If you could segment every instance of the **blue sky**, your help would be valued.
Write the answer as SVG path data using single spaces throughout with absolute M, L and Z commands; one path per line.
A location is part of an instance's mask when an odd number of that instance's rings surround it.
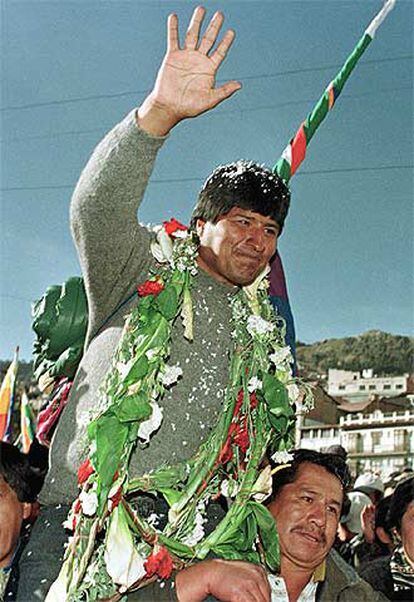
M 144 98 L 151 86 L 165 49 L 165 20 L 170 11 L 177 12 L 183 32 L 196 3 L 185 1 L 18 1 L 2 0 L 1 141 L 1 327 L 0 358 L 11 357 L 14 347 L 20 344 L 23 358 L 31 358 L 30 302 L 40 297 L 48 285 L 59 283 L 80 272 L 69 229 L 68 210 L 71 193 L 82 168 L 100 137 Z M 412 78 L 413 2 L 399 0 L 355 71 L 335 107 L 310 144 L 307 158 L 292 182 L 292 208 L 280 243 L 299 340 L 306 342 L 359 334 L 372 328 L 400 334 L 412 334 L 413 319 L 413 141 L 413 83 Z M 306 0 L 204 2 L 210 17 L 216 9 L 224 10 L 227 26 L 235 29 L 237 38 L 219 74 L 220 80 L 239 79 L 244 88 L 211 113 L 179 125 L 162 149 L 140 213 L 141 220 L 155 222 L 174 216 L 185 222 L 204 179 L 217 164 L 248 157 L 271 166 L 383 3 L 378 0 Z

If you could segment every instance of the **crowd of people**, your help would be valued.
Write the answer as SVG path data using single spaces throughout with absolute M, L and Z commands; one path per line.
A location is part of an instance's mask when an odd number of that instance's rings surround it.
M 137 110 L 133 110 L 97 147 L 82 174 L 72 198 L 71 223 L 88 297 L 89 321 L 85 351 L 54 434 L 50 450 L 50 466 L 40 493 L 45 468 L 39 448 L 26 456 L 8 444 L 1 443 L 0 546 L 2 596 L 9 601 L 119 599 L 127 592 L 128 600 L 199 602 L 206 600 L 237 602 L 343 602 L 412 599 L 414 582 L 414 476 L 407 473 L 391 491 L 373 474 L 360 474 L 352 486 L 344 450 L 315 451 L 292 448 L 293 408 L 300 392 L 293 370 L 294 358 L 283 337 L 284 321 L 275 319 L 262 280 L 277 255 L 276 247 L 288 212 L 291 195 L 283 177 L 251 161 L 238 161 L 216 169 L 204 184 L 192 214 L 188 240 L 194 246 L 178 246 L 183 227 L 175 222 L 176 242 L 172 241 L 167 228 L 152 232 L 137 222 L 137 208 L 144 194 L 158 151 L 176 124 L 213 108 L 242 88 L 235 80 L 216 87 L 216 74 L 235 37 L 229 29 L 215 48 L 224 15 L 217 11 L 201 36 L 204 8 L 194 10 L 182 47 L 179 42 L 177 16 L 169 17 L 167 52 L 151 93 Z M 241 498 L 250 505 L 251 513 L 243 523 L 245 547 L 233 547 L 223 538 L 220 553 L 200 554 L 198 563 L 188 557 L 195 543 L 170 537 L 187 521 L 200 519 L 191 535 L 196 543 L 223 524 Z M 140 480 L 135 508 L 127 515 L 129 485 L 144 476 L 153 485 L 166 465 L 169 471 L 159 497 Z M 142 527 L 141 519 L 168 514 L 169 535 Z M 202 480 L 185 481 L 202 453 L 207 469 Z M 117 575 L 113 567 L 124 558 L 110 557 L 108 541 L 124 536 L 115 551 L 121 557 L 130 553 Z M 249 365 L 243 364 L 246 348 L 258 351 Z M 135 545 L 147 551 L 142 573 Z M 68 548 L 63 520 L 74 535 Z M 141 538 L 131 536 L 129 524 L 133 522 Z M 105 551 L 92 556 L 104 539 Z M 230 477 L 238 493 L 230 494 Z M 134 579 L 128 575 L 134 560 Z M 157 537 L 167 543 L 160 550 Z
M 414 473 L 408 469 L 395 473 L 384 483 L 379 476 L 371 472 L 362 473 L 353 481 L 343 454 L 300 449 L 293 451 L 291 460 L 285 464 L 273 465 L 271 496 L 264 502 L 275 520 L 280 548 L 280 571 L 274 575 L 258 565 L 238 560 L 234 561 L 212 558 L 192 565 L 176 574 L 174 596 L 165 587 L 144 600 L 166 600 L 177 599 L 181 602 L 215 600 L 301 601 L 344 602 L 385 600 L 409 602 L 414 596 Z M 0 598 L 10 602 L 18 598 L 19 563 L 29 538 L 31 527 L 39 512 L 37 497 L 44 479 L 44 469 L 35 464 L 32 457 L 21 452 L 10 443 L 0 442 Z M 34 593 L 27 601 L 38 598 Z

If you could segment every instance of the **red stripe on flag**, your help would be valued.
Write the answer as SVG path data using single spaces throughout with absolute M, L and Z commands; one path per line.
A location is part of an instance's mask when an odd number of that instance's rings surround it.
M 297 132 L 291 144 L 292 150 L 291 177 L 295 173 L 297 169 L 305 157 L 307 144 L 304 126 L 303 123 L 300 128 Z
M 335 101 L 335 97 L 333 85 L 331 85 L 328 91 L 328 103 L 329 111 L 333 106 Z

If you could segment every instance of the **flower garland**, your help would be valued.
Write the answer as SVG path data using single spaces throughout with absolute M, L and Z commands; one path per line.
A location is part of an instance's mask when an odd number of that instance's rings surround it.
M 151 248 L 157 260 L 170 266 L 169 270 L 161 272 L 138 287 L 139 303 L 127 319 L 112 367 L 106 377 L 98 410 L 88 428 L 89 456 L 79 469 L 78 479 L 81 490 L 71 509 L 65 526 L 75 532 L 69 541 L 59 576 L 49 591 L 47 601 L 66 599 L 72 601 L 108 598 L 118 599 L 126 591 L 144 586 L 155 578 L 167 579 L 174 568 L 179 569 L 212 553 L 227 559 L 241 559 L 266 565 L 275 571 L 279 563 L 278 539 L 273 518 L 261 503 L 271 492 L 271 466 L 261 467 L 266 454 L 282 454 L 293 447 L 294 410 L 292 406 L 300 393 L 309 407 L 313 400 L 309 389 L 303 385 L 301 394 L 291 371 L 292 357 L 284 342 L 285 324 L 275 313 L 268 300 L 266 273 L 262 274 L 252 285 L 240 290 L 232 301 L 234 347 L 223 410 L 216 425 L 192 458 L 178 465 L 164 466 L 134 480 L 128 476 L 129 459 L 138 439 L 147 443 L 162 423 L 162 411 L 158 403 L 164 393 L 182 375 L 179 366 L 167 366 L 170 349 L 172 325 L 180 315 L 183 320 L 184 336 L 191 340 L 193 336 L 193 317 L 191 297 L 192 281 L 197 272 L 197 240 L 178 221 L 170 220 L 156 230 L 157 238 Z M 157 493 L 167 501 L 169 508 L 167 525 L 161 530 L 151 520 L 142 518 L 129 501 L 139 493 Z M 204 532 L 207 507 L 222 494 L 229 502 L 229 508 L 224 518 L 208 536 Z

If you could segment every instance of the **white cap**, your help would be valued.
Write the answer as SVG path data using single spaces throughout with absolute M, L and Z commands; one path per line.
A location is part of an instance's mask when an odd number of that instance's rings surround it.
M 371 504 L 371 500 L 368 496 L 361 492 L 351 492 L 347 494 L 347 496 L 351 503 L 350 509 L 347 515 L 341 519 L 341 523 L 346 525 L 349 530 L 350 531 L 355 534 L 361 534 L 363 530 L 362 528 L 361 515 L 362 511 L 366 506 Z
M 356 480 L 353 488 L 368 494 L 374 491 L 378 491 L 384 494 L 384 484 L 380 478 L 372 473 L 368 472 L 360 475 Z

